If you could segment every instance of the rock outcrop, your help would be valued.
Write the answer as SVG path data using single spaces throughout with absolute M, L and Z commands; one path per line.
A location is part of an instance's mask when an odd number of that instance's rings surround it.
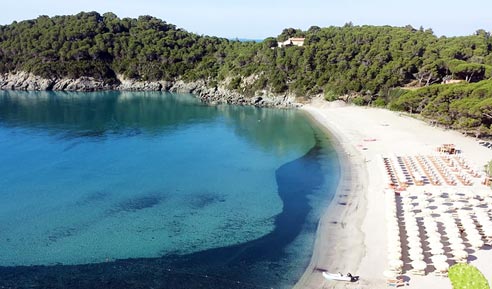
M 55 82 L 54 80 L 42 78 L 42 77 L 31 74 L 33 73 L 21 72 L 16 73 L 7 73 L 0 76 L 0 89 L 5 90 L 51 90 Z
M 120 83 L 115 89 L 119 90 L 130 91 L 169 91 L 172 85 L 172 82 L 164 81 L 139 81 L 131 79 L 127 79 L 119 74 L 118 79 Z
M 83 77 L 75 79 L 63 78 L 46 79 L 27 72 L 12 73 L 0 74 L 0 89 L 5 90 L 44 90 L 67 91 L 87 91 L 110 90 L 141 91 L 165 91 L 194 94 L 204 102 L 213 105 L 223 103 L 238 105 L 252 105 L 262 107 L 294 107 L 299 106 L 294 95 L 276 95 L 264 90 L 257 92 L 256 96 L 248 97 L 238 92 L 227 89 L 220 85 L 212 87 L 208 86 L 206 82 L 201 80 L 190 82 L 185 82 L 181 80 L 173 81 L 140 81 L 129 79 L 119 76 L 117 81 L 111 82 L 100 80 L 90 77 Z
M 37 76 L 31 73 L 23 72 L 19 72 L 15 73 L 9 73 L 0 75 L 0 89 L 5 90 L 55 90 L 78 91 L 86 91 L 107 90 L 114 89 L 115 85 L 90 77 L 83 77 L 75 79 L 65 78 L 60 78 L 48 79 Z

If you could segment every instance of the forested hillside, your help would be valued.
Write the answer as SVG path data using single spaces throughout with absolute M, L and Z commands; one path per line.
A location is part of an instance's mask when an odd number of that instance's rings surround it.
M 119 18 L 110 12 L 102 15 L 93 12 L 71 16 L 41 17 L 0 27 L 0 73 L 24 71 L 47 78 L 91 76 L 109 82 L 118 82 L 118 75 L 137 80 L 204 80 L 210 88 L 218 85 L 250 95 L 263 91 L 278 94 L 288 93 L 299 96 L 325 95 L 329 100 L 342 96 L 359 104 L 388 105 L 392 108 L 420 113 L 442 124 L 475 132 L 490 133 L 491 81 L 485 81 L 492 78 L 492 39 L 487 31 L 480 30 L 469 36 L 457 37 L 436 37 L 430 29 L 415 29 L 411 26 L 397 27 L 353 26 L 350 22 L 343 27 L 312 27 L 307 30 L 285 29 L 279 36 L 265 39 L 262 43 L 232 41 L 227 39 L 193 34 L 154 17 L 144 16 L 137 19 Z M 289 37 L 305 37 L 304 46 L 277 48 L 277 41 L 283 41 Z M 439 85 L 444 82 L 462 80 L 461 84 Z M 418 90 L 402 90 L 402 88 L 422 88 Z

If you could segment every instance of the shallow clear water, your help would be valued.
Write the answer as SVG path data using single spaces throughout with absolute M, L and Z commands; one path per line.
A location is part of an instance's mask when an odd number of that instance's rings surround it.
M 25 288 L 34 285 L 38 288 L 61 288 L 83 283 L 94 288 L 224 288 L 289 287 L 300 277 L 310 258 L 317 221 L 333 195 L 338 178 L 337 158 L 327 139 L 300 111 L 231 106 L 206 106 L 190 95 L 182 94 L 119 92 L 71 93 L 2 91 L 0 98 L 0 284 Z

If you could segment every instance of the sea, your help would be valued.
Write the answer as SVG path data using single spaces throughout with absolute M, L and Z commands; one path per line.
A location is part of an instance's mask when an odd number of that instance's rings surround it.
M 300 110 L 205 104 L 192 95 L 157 92 L 50 92 L 0 91 L 0 288 L 188 288 L 291 288 L 304 272 L 311 258 L 318 223 L 334 196 L 340 175 L 339 160 L 328 136 Z

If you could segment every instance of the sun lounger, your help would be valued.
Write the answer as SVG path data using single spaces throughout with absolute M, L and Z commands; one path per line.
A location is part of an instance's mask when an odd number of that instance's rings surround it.
M 387 285 L 391 287 L 398 287 L 408 285 L 401 279 L 388 279 L 387 281 Z

